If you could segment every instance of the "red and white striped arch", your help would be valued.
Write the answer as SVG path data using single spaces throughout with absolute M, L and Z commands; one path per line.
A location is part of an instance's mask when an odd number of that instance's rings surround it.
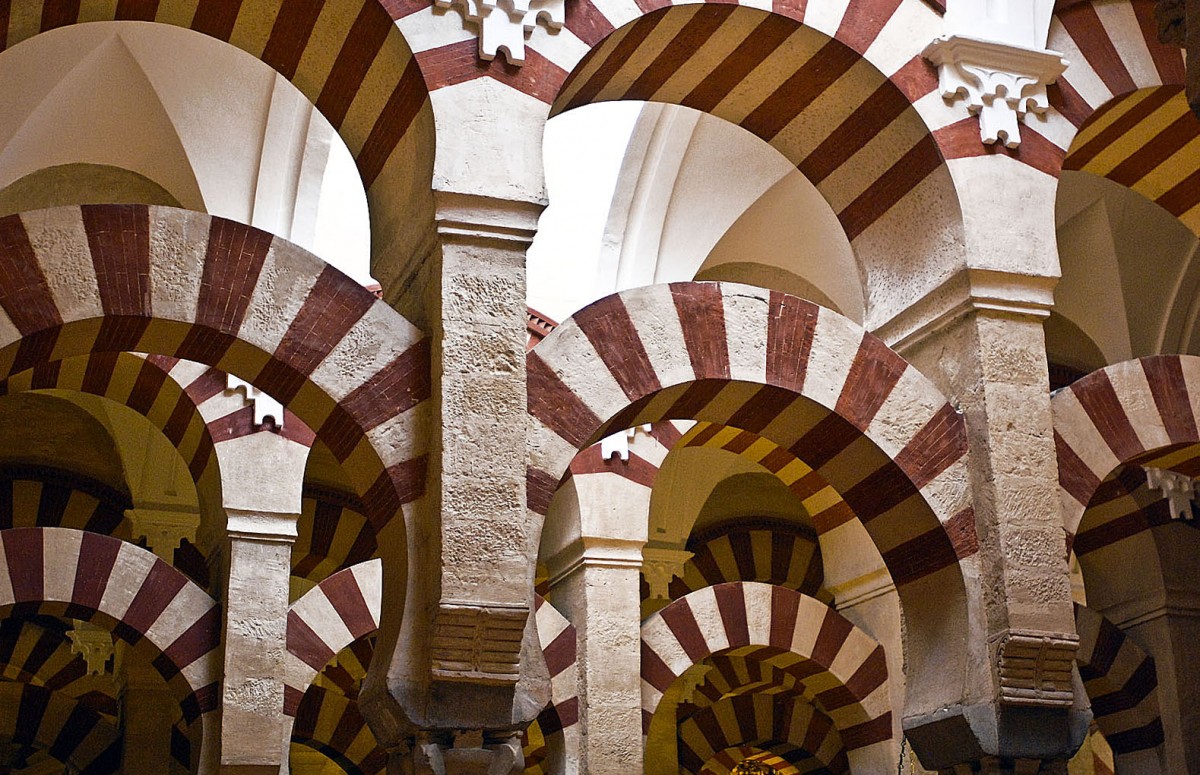
M 305 745 L 319 751 L 350 775 L 381 775 L 387 767 L 388 753 L 380 747 L 362 715 L 356 700 L 320 686 L 312 686 L 305 694 L 297 713 L 292 730 L 291 741 Z
M 115 622 L 114 633 L 134 645 L 144 638 L 160 652 L 152 663 L 169 683 L 181 687 L 183 717 L 188 725 L 201 725 L 199 731 L 207 745 L 217 731 L 210 712 L 217 707 L 219 690 L 220 612 L 216 602 L 184 575 L 148 551 L 115 538 L 64 528 L 17 528 L 0 531 L 0 611 L 16 605 L 39 606 L 68 617 L 87 620 L 97 616 Z
M 1164 735 L 1158 698 L 1155 662 L 1145 651 L 1100 613 L 1077 604 L 1075 608 L 1076 627 L 1080 638 L 1080 647 L 1076 658 L 1097 726 L 1116 755 L 1121 756 L 1154 749 L 1163 743 Z
M 369 204 L 374 256 L 395 254 L 397 238 L 409 228 L 414 214 L 429 209 L 433 151 L 433 120 L 423 76 L 408 44 L 380 0 L 326 0 L 312 3 L 260 0 L 245 3 L 230 0 L 119 0 L 115 2 L 63 2 L 59 0 L 6 0 L 0 7 L 0 51 L 47 31 L 77 23 L 101 21 L 156 22 L 190 29 L 242 49 L 289 79 L 337 129 L 357 164 Z
M 537 761 L 527 760 L 527 772 L 537 766 L 536 772 L 552 772 L 556 766 L 562 766 L 573 751 L 579 751 L 581 731 L 579 725 L 580 715 L 578 691 L 577 629 L 566 617 L 540 595 L 535 594 L 534 613 L 539 642 L 550 677 L 551 699 L 526 734 L 526 749 Z
M 830 310 L 783 293 L 725 283 L 680 283 L 635 289 L 600 300 L 561 325 L 527 355 L 531 450 L 527 480 L 530 509 L 542 515 L 576 452 L 613 431 L 666 419 L 699 419 L 760 433 L 807 462 L 841 493 L 867 527 L 903 595 L 904 586 L 943 570 L 957 576 L 959 562 L 978 550 L 965 472 L 967 446 L 963 418 L 922 375 L 875 337 Z
M 376 558 L 333 574 L 299 598 L 289 608 L 287 617 L 284 704 L 285 714 L 295 715 L 305 693 L 319 672 L 345 647 L 378 629 L 382 606 L 382 562 Z
M 1064 150 L 1069 147 L 1077 129 L 1094 113 L 1116 98 L 1141 89 L 1166 85 L 1182 85 L 1185 71 L 1182 49 L 1158 42 L 1153 0 L 1089 0 L 1070 4 L 1054 13 L 1051 23 L 1047 47 L 1064 54 L 1070 65 L 1049 92 L 1051 105 L 1069 125 L 1045 130 L 1054 136 Z
M 1102 484 L 1119 466 L 1130 464 L 1175 468 L 1186 465 L 1198 455 L 1190 446 L 1200 443 L 1197 419 L 1200 414 L 1200 356 L 1163 355 L 1122 362 L 1092 373 L 1057 393 L 1051 401 L 1058 463 L 1063 525 L 1070 538 L 1078 531 L 1085 511 L 1098 496 L 1107 500 Z
M 9 268 L 0 278 L 0 376 L 5 377 L 49 361 L 96 352 L 144 352 L 200 362 L 234 373 L 284 403 L 325 442 L 352 478 L 374 523 L 384 524 L 424 489 L 425 441 L 419 427 L 422 403 L 430 396 L 429 348 L 419 331 L 359 284 L 294 245 L 242 224 L 182 210 L 136 205 L 85 205 L 0 217 L 0 263 Z
M 849 760 L 836 728 L 828 716 L 805 700 L 795 697 L 788 699 L 762 694 L 743 694 L 728 697 L 681 720 L 679 724 L 679 763 L 682 772 L 693 774 L 707 773 L 721 751 L 748 745 L 775 753 L 802 772 L 826 772 L 837 775 L 849 772 Z
M 796 525 L 774 520 L 748 524 L 749 520 L 739 520 L 690 539 L 687 545 L 693 556 L 685 562 L 682 573 L 670 582 L 669 591 L 671 599 L 677 599 L 701 588 L 731 581 L 754 581 L 782 586 L 810 595 L 815 595 L 823 583 L 823 567 L 816 537 Z
M 784 671 L 795 674 L 836 725 L 848 752 L 881 750 L 890 744 L 892 731 L 886 660 L 882 646 L 831 608 L 810 597 L 784 588 L 751 582 L 739 582 L 704 588 L 675 601 L 650 617 L 642 624 L 642 693 L 643 731 L 647 731 L 664 694 L 687 669 L 714 655 L 729 653 L 754 656 Z

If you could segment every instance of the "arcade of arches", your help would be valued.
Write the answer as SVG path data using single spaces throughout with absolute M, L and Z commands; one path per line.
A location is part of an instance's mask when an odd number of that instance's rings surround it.
M 1200 122 L 1188 106 L 1183 4 L 1148 0 L 788 0 L 694 3 L 683 0 L 109 0 L 2 0 L 0 10 L 0 774 L 570 775 L 1200 773 L 1200 203 Z

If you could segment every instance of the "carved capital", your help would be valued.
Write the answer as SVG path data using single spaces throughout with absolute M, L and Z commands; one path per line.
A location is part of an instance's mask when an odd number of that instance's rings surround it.
M 560 30 L 565 22 L 565 0 L 435 0 L 435 5 L 440 8 L 458 7 L 465 21 L 476 27 L 479 40 L 479 57 L 485 60 L 493 60 L 502 49 L 508 61 L 514 65 L 522 65 L 525 61 L 525 37 L 532 33 L 539 20 L 550 30 Z
M 674 578 L 682 575 L 684 566 L 688 560 L 692 558 L 693 553 L 682 549 L 648 546 L 642 549 L 642 571 L 649 587 L 651 599 L 667 601 L 669 597 L 669 585 Z
M 1011 149 L 1020 145 L 1019 121 L 1028 112 L 1042 113 L 1049 105 L 1045 89 L 1066 69 L 1067 63 L 1058 52 L 1029 48 L 959 35 L 949 35 L 937 38 L 924 49 L 923 56 L 939 68 L 939 83 L 943 98 L 952 101 L 963 97 L 971 114 L 979 117 L 982 143 L 991 144 L 1001 141 Z
M 528 614 L 525 606 L 483 605 L 443 601 L 440 605 L 436 616 L 431 647 L 432 671 L 435 679 L 498 684 L 515 684 L 519 677 L 521 644 Z
M 130 520 L 132 534 L 136 538 L 145 538 L 148 547 L 159 557 L 169 563 L 173 562 L 174 552 L 185 538 L 194 544 L 201 517 L 195 512 L 176 509 L 159 509 L 143 507 L 136 507 L 125 511 L 125 517 Z
M 67 634 L 72 644 L 72 653 L 82 655 L 87 667 L 88 675 L 103 675 L 106 671 L 107 661 L 114 655 L 114 643 L 111 635 L 107 630 L 84 621 L 74 620 L 74 626 Z
M 1007 630 L 997 641 L 995 662 L 997 671 L 1000 704 L 1041 707 L 1070 707 L 1073 702 L 1072 669 L 1079 642 L 1078 636 L 1062 634 L 1015 630 Z

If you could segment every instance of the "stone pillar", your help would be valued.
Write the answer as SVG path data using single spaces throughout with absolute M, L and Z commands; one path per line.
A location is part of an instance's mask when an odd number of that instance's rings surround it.
M 380 636 L 385 649 L 391 636 L 397 638 L 384 696 L 378 676 L 367 679 L 364 708 L 382 742 L 403 758 L 428 759 L 430 768 L 479 755 L 499 763 L 507 757 L 510 745 L 549 699 L 549 683 L 531 612 L 538 529 L 526 509 L 525 252 L 532 240 L 542 205 L 461 194 L 437 194 L 437 241 L 406 297 L 397 302 L 404 314 L 433 332 L 430 460 L 425 497 L 414 507 L 408 526 L 410 551 L 405 619 L 398 635 L 392 636 L 386 621 Z M 481 753 L 467 755 L 465 745 L 478 738 Z M 427 764 L 407 763 L 418 772 Z M 522 757 L 517 743 L 515 767 Z
M 1055 179 L 1000 154 L 957 160 L 948 164 L 960 191 L 968 262 L 931 293 L 877 329 L 884 339 L 933 380 L 964 413 L 968 432 L 969 472 L 978 545 L 976 588 L 968 640 L 974 672 L 961 705 L 903 719 L 907 736 L 926 767 L 938 770 L 964 763 L 977 767 L 984 757 L 1054 761 L 1068 759 L 1085 737 L 1090 713 L 1073 685 L 1071 669 L 1077 647 L 1064 533 L 1061 521 L 1043 323 L 1049 312 L 1058 271 L 1053 218 Z
M 591 775 L 620 775 L 642 771 L 640 647 L 640 594 L 641 540 L 584 538 L 555 559 L 547 598 L 561 609 L 576 626 L 582 748 L 577 771 Z
M 221 692 L 221 772 L 254 775 L 279 774 L 287 752 L 281 744 L 289 720 L 283 713 L 283 683 L 291 554 L 301 507 L 301 493 L 308 448 L 265 430 L 216 445 L 227 521 L 226 535 L 220 553 L 222 561 L 221 594 L 225 617 L 223 629 L 224 662 Z
M 119 675 L 121 724 L 123 738 L 122 771 L 150 775 L 170 775 L 171 747 L 172 726 L 182 716 L 178 701 L 156 670 L 126 648 L 122 650 Z

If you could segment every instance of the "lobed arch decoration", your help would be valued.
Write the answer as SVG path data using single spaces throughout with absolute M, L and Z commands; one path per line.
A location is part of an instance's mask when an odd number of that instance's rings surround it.
M 424 488 L 425 456 L 419 418 L 430 391 L 429 346 L 418 330 L 357 283 L 295 246 L 251 227 L 193 212 L 134 204 L 58 208 L 0 218 L 0 260 L 15 270 L 0 280 L 0 375 L 5 377 L 51 360 L 99 352 L 141 352 L 190 360 L 221 368 L 257 386 L 290 407 L 325 442 L 340 462 L 354 461 L 347 469 L 373 524 L 381 528 Z
M 9 0 L 0 16 L 0 51 L 53 29 L 83 22 L 106 21 L 154 22 L 186 28 L 240 48 L 289 79 L 330 122 L 355 159 L 368 199 L 372 232 L 372 253 L 377 275 L 398 274 L 402 267 L 389 267 L 383 258 L 424 235 L 411 231 L 425 213 L 432 219 L 433 118 L 424 77 L 404 36 L 379 0 L 328 0 L 322 3 L 293 3 L 280 0 L 240 3 L 217 0 L 123 0 L 113 3 L 72 3 L 55 0 Z
M 1154 660 L 1138 645 L 1103 615 L 1087 607 L 1075 604 L 1076 629 L 1080 636 L 1080 647 L 1076 659 L 1092 709 L 1096 724 L 1117 757 L 1158 748 L 1163 744 L 1164 736 L 1157 687 L 1157 677 Z
M 378 629 L 382 607 L 382 561 L 377 559 L 361 563 L 333 574 L 292 603 L 287 614 L 284 713 L 295 716 L 306 692 L 316 677 L 339 652 Z
M 558 327 L 527 355 L 531 449 L 526 480 L 530 510 L 542 516 L 576 452 L 614 431 L 667 419 L 693 419 L 739 427 L 759 434 L 803 459 L 839 492 L 863 522 L 886 563 L 900 596 L 910 634 L 925 633 L 906 644 L 912 670 L 966 675 L 961 632 L 948 629 L 948 621 L 967 621 L 967 595 L 962 563 L 970 564 L 978 549 L 965 472 L 967 446 L 963 418 L 925 378 L 873 336 L 831 311 L 779 292 L 723 283 L 680 283 L 635 289 L 600 300 Z M 931 680 L 929 686 L 947 686 L 954 682 Z
M 212 712 L 217 707 L 219 691 L 220 612 L 215 600 L 175 569 L 151 553 L 119 539 L 79 530 L 40 527 L 0 530 L 0 613 L 19 607 L 23 611 L 46 610 L 76 619 L 90 620 L 94 618 L 115 622 L 114 634 L 135 646 L 144 639 L 160 652 L 152 663 L 165 680 L 180 692 L 184 723 L 191 728 L 191 743 L 215 744 L 211 736 L 217 734 Z
M 829 717 L 802 698 L 781 699 L 770 695 L 744 694 L 724 699 L 679 722 L 679 755 L 681 771 L 690 775 L 711 772 L 710 763 L 723 751 L 749 745 L 773 753 L 801 772 L 841 775 L 850 771 L 848 758 L 837 731 Z
M 99 713 L 74 699 L 48 688 L 25 683 L 0 682 L 0 707 L 12 712 L 0 713 L 0 740 L 13 745 L 46 752 L 52 758 L 82 775 L 114 775 L 121 770 L 121 735 L 117 728 Z
M 1133 482 L 1109 484 L 1105 482 L 1121 465 L 1193 470 L 1200 453 L 1197 406 L 1200 401 L 1200 357 L 1183 355 L 1163 355 L 1122 362 L 1089 374 L 1054 395 L 1051 402 L 1058 463 L 1063 525 L 1070 542 L 1079 530 L 1086 509 L 1096 501 L 1120 497 L 1119 489 L 1129 489 Z
M 891 744 L 891 715 L 885 655 L 881 646 L 835 611 L 814 599 L 785 588 L 744 581 L 705 588 L 676 601 L 649 617 L 642 625 L 643 731 L 649 734 L 658 704 L 671 685 L 690 667 L 723 652 L 751 653 L 779 670 L 791 673 L 813 690 L 813 700 L 833 722 L 850 759 L 876 755 Z

